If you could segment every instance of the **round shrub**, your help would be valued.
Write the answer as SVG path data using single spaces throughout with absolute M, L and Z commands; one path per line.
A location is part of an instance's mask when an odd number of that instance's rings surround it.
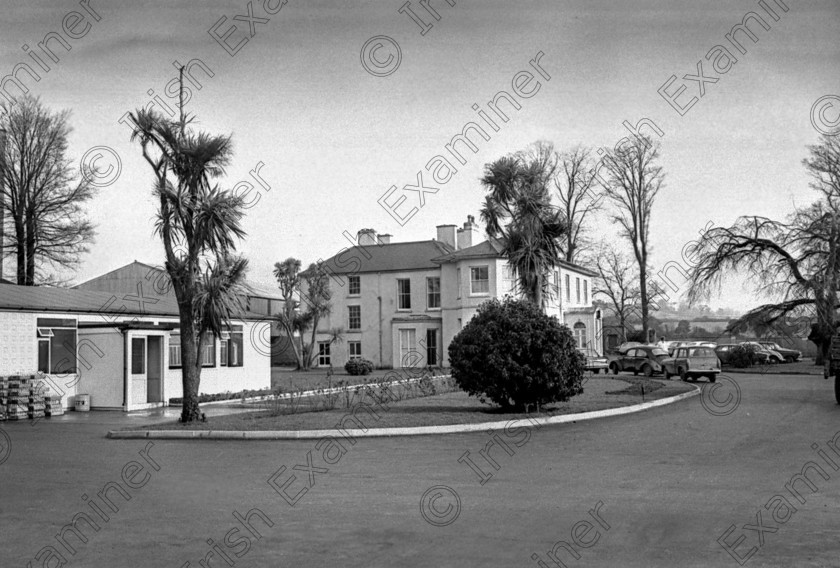
M 584 358 L 577 352 L 575 340 L 567 327 L 560 324 L 556 317 L 548 316 L 530 302 L 506 298 L 503 302 L 495 299 L 481 304 L 477 313 L 452 340 L 448 349 L 452 376 L 458 386 L 470 395 L 488 399 L 508 410 L 521 410 L 533 405 L 562 401 L 583 392 Z
M 752 366 L 756 361 L 756 350 L 754 346 L 750 345 L 737 345 L 731 349 L 728 361 L 729 365 L 736 368 L 744 368 Z
M 374 370 L 374 363 L 366 359 L 351 359 L 344 366 L 346 372 L 351 375 L 368 375 Z

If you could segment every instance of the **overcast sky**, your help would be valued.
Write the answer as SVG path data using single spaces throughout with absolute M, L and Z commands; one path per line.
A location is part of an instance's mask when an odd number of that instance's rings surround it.
M 223 185 L 234 187 L 259 161 L 269 190 L 255 186 L 261 200 L 248 212 L 243 250 L 251 260 L 251 278 L 270 283 L 273 263 L 293 255 L 306 263 L 333 255 L 349 244 L 342 234 L 366 227 L 393 234 L 396 242 L 433 238 L 436 224 L 463 223 L 470 214 L 477 216 L 484 193 L 478 181 L 484 164 L 543 138 L 563 149 L 579 144 L 611 147 L 628 133 L 621 124 L 649 118 L 663 131 L 661 163 L 668 177 L 653 209 L 652 264 L 658 268 L 680 258 L 681 248 L 709 223 L 727 226 L 741 213 L 782 217 L 815 199 L 800 161 L 819 136 L 811 122 L 811 108 L 820 97 L 840 94 L 840 4 L 836 1 L 766 1 L 778 22 L 754 0 L 500 1 L 430 0 L 439 22 L 414 1 L 410 8 L 432 26 L 424 36 L 409 14 L 398 13 L 403 0 L 321 2 L 291 0 L 272 16 L 279 2 L 196 0 L 174 2 L 90 0 L 87 7 L 68 0 L 6 0 L 0 26 L 0 77 L 23 61 L 37 67 L 22 46 L 39 53 L 50 69 L 38 83 L 19 75 L 51 108 L 73 110 L 70 156 L 77 163 L 89 148 L 106 145 L 120 155 L 121 175 L 90 204 L 90 214 L 98 229 L 97 239 L 75 277 L 78 283 L 133 260 L 162 263 L 162 246 L 151 230 L 156 206 L 151 197 L 152 174 L 119 118 L 151 101 L 150 88 L 172 107 L 164 88 L 177 74 L 172 61 L 202 60 L 214 77 L 193 71 L 202 86 L 187 107 L 209 133 L 233 133 L 236 154 Z M 446 184 L 433 183 L 424 167 L 470 121 L 480 121 L 471 105 L 485 106 L 499 90 L 512 91 L 511 80 L 521 71 L 531 71 L 540 87 L 530 98 L 518 97 L 521 107 L 471 154 Z M 386 35 L 401 46 L 400 66 L 387 76 L 375 76 L 363 68 L 360 55 L 366 40 Z M 403 216 L 418 204 L 418 193 L 401 190 L 424 170 L 424 184 L 441 188 L 403 227 L 377 201 L 392 186 L 398 186 L 389 203 L 404 195 L 408 200 L 396 211 Z M 741 54 L 724 36 L 751 10 L 762 16 L 771 29 L 752 23 L 758 44 L 738 35 L 747 53 Z M 760 301 L 734 281 L 712 306 L 750 307 Z M 673 74 L 678 77 L 668 92 L 687 86 L 677 103 L 699 99 L 683 117 L 657 92 Z M 724 74 L 716 73 L 706 55 L 715 45 L 725 45 L 739 60 Z M 51 40 L 58 63 L 48 60 L 36 46 L 49 32 L 60 32 L 72 49 L 68 52 Z M 233 56 L 208 32 L 224 16 L 216 35 L 236 24 L 237 29 L 227 38 Z M 603 217 L 592 230 L 612 239 L 616 229 Z M 700 98 L 699 83 L 682 77 L 696 74 L 700 59 L 707 80 Z M 528 64 L 541 51 L 544 78 Z M 824 110 L 824 121 L 836 119 L 840 105 Z M 389 47 L 384 43 L 373 56 L 386 62 Z M 250 3 L 255 20 L 252 38 L 246 17 Z

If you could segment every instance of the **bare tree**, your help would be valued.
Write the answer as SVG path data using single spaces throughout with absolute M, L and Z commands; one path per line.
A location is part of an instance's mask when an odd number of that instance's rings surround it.
M 599 191 L 594 169 L 594 161 L 588 148 L 579 146 L 558 156 L 554 177 L 554 182 L 559 200 L 559 207 L 567 228 L 562 248 L 566 261 L 574 263 L 579 259 L 580 253 L 585 251 L 587 246 L 586 236 L 586 222 L 590 214 L 599 209 L 603 202 L 603 196 Z
M 649 309 L 650 295 L 647 289 L 648 258 L 649 252 L 649 236 L 653 204 L 656 196 L 663 185 L 664 177 L 661 166 L 656 164 L 659 157 L 659 145 L 646 136 L 636 136 L 629 143 L 607 154 L 603 160 L 607 175 L 606 179 L 600 178 L 607 198 L 616 206 L 616 212 L 613 216 L 613 221 L 619 224 L 625 237 L 630 241 L 639 268 L 641 315 L 644 338 L 648 338 L 649 328 Z
M 613 247 L 603 246 L 597 258 L 597 269 L 599 277 L 596 281 L 593 295 L 603 295 L 607 300 L 610 308 L 619 322 L 622 332 L 622 342 L 627 340 L 628 321 L 631 315 L 636 313 L 640 297 L 640 289 L 636 286 L 637 275 L 628 257 Z
M 13 256 L 16 263 L 16 280 L 18 284 L 31 286 L 37 283 L 57 283 L 60 279 L 47 270 L 73 269 L 78 265 L 81 254 L 86 253 L 95 233 L 93 225 L 84 214 L 83 205 L 95 195 L 97 188 L 91 184 L 89 177 L 79 176 L 67 157 L 70 114 L 67 110 L 55 113 L 46 108 L 38 98 L 27 95 L 19 98 L 14 105 L 2 104 L 4 113 L 0 119 L 0 128 L 6 129 L 5 166 L 4 183 L 0 184 L 0 205 L 3 209 L 2 224 L 3 257 Z

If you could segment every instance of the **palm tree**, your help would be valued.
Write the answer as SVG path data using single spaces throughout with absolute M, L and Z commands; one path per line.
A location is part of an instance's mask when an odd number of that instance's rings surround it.
M 549 275 L 562 256 L 561 238 L 565 235 L 566 227 L 561 214 L 552 204 L 546 176 L 541 161 L 534 159 L 528 160 L 519 155 L 504 157 L 485 166 L 482 184 L 488 192 L 481 213 L 481 219 L 485 223 L 487 235 L 492 238 L 499 238 L 502 246 L 502 252 L 516 272 L 518 286 L 525 298 L 543 308 L 551 294 Z
M 210 182 L 223 174 L 232 154 L 231 138 L 227 136 L 216 136 L 188 131 L 186 126 L 192 121 L 184 113 L 182 95 L 180 121 L 173 121 L 157 113 L 140 110 L 131 115 L 135 128 L 131 138 L 140 142 L 144 159 L 151 165 L 155 175 L 154 194 L 160 201 L 155 230 L 164 243 L 165 267 L 171 280 L 179 308 L 182 357 L 183 404 L 181 421 L 188 422 L 200 419 L 198 396 L 202 363 L 200 355 L 206 341 L 219 336 L 234 316 L 242 311 L 241 299 L 247 291 L 244 279 L 248 264 L 245 258 L 235 255 L 235 240 L 246 235 L 240 224 L 244 209 L 242 198 Z

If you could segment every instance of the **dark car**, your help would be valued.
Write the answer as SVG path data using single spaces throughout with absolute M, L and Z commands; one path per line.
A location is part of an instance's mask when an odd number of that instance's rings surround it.
M 731 356 L 732 349 L 742 344 L 720 344 L 714 348 L 715 353 L 722 364 L 728 364 Z M 767 363 L 770 358 L 769 351 L 762 350 L 754 352 L 755 362 L 760 363 Z
M 616 375 L 621 371 L 633 371 L 634 374 L 642 373 L 646 376 L 651 376 L 655 373 L 659 373 L 663 371 L 661 361 L 670 356 L 666 350 L 654 345 L 641 345 L 628 349 L 624 354 L 620 354 L 610 362 L 610 370 Z
M 772 342 L 762 342 L 764 341 L 758 343 L 764 348 L 780 354 L 783 358 L 785 362 L 790 363 L 798 361 L 802 356 L 801 351 L 784 348 L 778 345 L 778 343 Z

